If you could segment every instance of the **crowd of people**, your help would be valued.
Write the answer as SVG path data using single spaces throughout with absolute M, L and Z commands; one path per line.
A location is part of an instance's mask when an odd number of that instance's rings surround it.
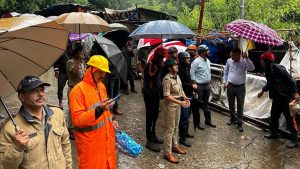
M 189 126 L 189 119 L 192 114 L 193 116 L 194 127 L 204 131 L 206 125 L 208 127 L 216 128 L 211 115 L 208 104 L 210 98 L 211 70 L 209 56 L 209 48 L 205 45 L 196 46 L 190 44 L 185 52 L 180 52 L 174 47 L 168 48 L 168 59 L 163 63 L 164 53 L 164 48 L 160 47 L 155 50 L 154 54 L 154 58 L 144 65 L 143 93 L 146 110 L 146 132 L 147 138 L 146 147 L 155 152 L 160 152 L 159 144 L 164 144 L 164 158 L 173 163 L 178 163 L 180 159 L 171 153 L 186 154 L 186 150 L 179 146 L 178 143 L 189 148 L 193 145 L 186 139 L 195 137 L 188 132 Z M 287 126 L 291 133 L 292 138 L 286 145 L 287 148 L 293 148 L 298 146 L 298 134 L 296 129 L 293 125 L 293 121 L 289 111 L 289 102 L 292 100 L 299 102 L 298 90 L 295 82 L 283 66 L 275 63 L 275 55 L 269 51 L 261 55 L 260 60 L 261 66 L 266 75 L 267 83 L 257 95 L 259 99 L 265 91 L 270 91 L 270 97 L 273 101 L 271 111 L 271 131 L 264 134 L 265 138 L 272 139 L 279 137 L 278 124 L 279 117 L 283 113 L 287 122 Z M 246 90 L 246 75 L 248 71 L 255 71 L 255 66 L 249 58 L 247 53 L 242 51 L 238 48 L 231 48 L 230 56 L 225 65 L 223 80 L 223 88 L 227 93 L 227 97 L 229 105 L 230 118 L 226 125 L 236 125 L 239 132 L 243 132 L 243 113 Z M 164 139 L 161 139 L 156 135 L 155 128 L 160 106 L 160 102 L 164 114 L 165 126 Z M 204 121 L 205 127 L 201 124 L 199 108 L 203 110 L 205 120 Z M 158 100 L 163 99 L 162 103 Z
M 46 105 L 46 99 L 45 86 L 51 85 L 34 76 L 26 76 L 20 82 L 17 90 L 19 99 L 22 105 L 15 119 L 17 126 L 15 127 L 11 121 L 6 123 L 0 133 L 0 168 L 72 168 L 70 134 L 74 135 L 78 159 L 78 165 L 80 169 L 89 168 L 116 168 L 117 164 L 115 138 L 115 130 L 119 127 L 112 114 L 123 114 L 118 109 L 117 102 L 112 98 L 119 94 L 120 78 L 118 74 L 112 67 L 106 57 L 99 54 L 92 54 L 85 64 L 84 59 L 84 54 L 82 46 L 76 46 L 72 52 L 64 54 L 55 66 L 56 75 L 58 80 L 58 91 L 59 107 Z M 188 131 L 190 115 L 193 115 L 194 129 L 203 130 L 207 127 L 216 128 L 208 104 L 210 96 L 211 70 L 209 56 L 209 48 L 205 45 L 196 46 L 190 44 L 185 52 L 180 52 L 174 47 L 168 48 L 168 59 L 164 61 L 166 56 L 164 47 L 159 47 L 155 50 L 153 59 L 147 62 L 142 60 L 143 83 L 142 90 L 145 105 L 146 125 L 146 147 L 155 152 L 161 152 L 159 144 L 163 144 L 163 157 L 173 163 L 178 163 L 180 159 L 171 152 L 184 155 L 188 152 L 180 144 L 186 147 L 192 146 L 188 139 L 195 136 Z M 265 138 L 272 139 L 278 138 L 278 123 L 279 117 L 283 113 L 286 119 L 288 128 L 292 135 L 292 140 L 285 145 L 289 148 L 298 147 L 298 134 L 293 124 L 292 118 L 289 112 L 289 100 L 300 100 L 296 84 L 284 67 L 274 63 L 275 57 L 273 53 L 267 52 L 260 56 L 261 65 L 267 78 L 267 83 L 257 97 L 261 97 L 263 93 L 269 91 L 270 98 L 273 99 L 271 113 L 271 131 L 265 134 Z M 239 132 L 243 132 L 243 111 L 246 88 L 245 84 L 247 71 L 252 71 L 256 68 L 250 58 L 238 48 L 233 48 L 224 68 L 223 86 L 227 91 L 230 114 L 230 118 L 226 125 L 236 125 Z M 128 76 L 132 93 L 137 93 L 131 73 L 131 64 L 132 51 L 130 43 L 127 43 L 122 52 L 127 59 L 129 72 Z M 63 97 L 63 89 L 66 83 L 68 84 L 68 100 L 70 119 L 68 124 L 65 120 L 64 113 L 61 109 Z M 156 122 L 161 109 L 165 124 L 164 136 L 159 137 L 156 132 Z M 202 125 L 200 118 L 200 107 L 203 111 L 205 120 Z M 125 82 L 124 93 L 129 93 L 127 82 Z M 105 87 L 104 80 L 108 74 L 108 82 Z

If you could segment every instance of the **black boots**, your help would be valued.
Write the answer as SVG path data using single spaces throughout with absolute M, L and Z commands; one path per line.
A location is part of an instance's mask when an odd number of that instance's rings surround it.
M 156 145 L 158 144 L 156 144 L 152 141 L 148 140 L 146 146 L 146 148 L 150 149 L 152 151 L 156 152 L 160 152 L 161 149 Z
M 286 147 L 289 148 L 293 148 L 298 146 L 298 136 L 297 132 L 293 133 L 292 134 L 292 139 L 287 142 Z
M 270 132 L 266 132 L 264 135 L 265 138 L 270 139 L 275 139 L 279 138 L 279 136 L 277 132 L 276 132 L 268 131 Z
M 179 138 L 179 143 L 187 147 L 191 147 L 191 143 L 188 142 L 186 138 L 188 133 L 188 129 L 180 128 L 179 129 L 179 134 L 180 140 Z
M 165 142 L 162 139 L 158 138 L 155 134 L 151 133 L 152 134 L 147 134 L 147 140 L 146 147 L 152 151 L 156 152 L 160 152 L 161 149 L 160 148 L 157 144 L 162 144 Z
M 154 142 L 155 143 L 159 144 L 163 144 L 164 143 L 163 139 L 158 138 L 155 134 L 150 140 Z
M 180 137 L 179 142 L 179 143 L 186 147 L 191 147 L 191 143 L 190 143 L 185 139 L 181 139 Z

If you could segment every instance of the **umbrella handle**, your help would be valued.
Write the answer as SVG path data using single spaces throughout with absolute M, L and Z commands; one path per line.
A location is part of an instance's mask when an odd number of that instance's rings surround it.
M 4 107 L 4 108 L 9 116 L 12 122 L 15 127 L 16 131 L 19 131 L 20 129 L 17 125 L 13 117 L 12 118 L 12 114 L 8 111 L 8 109 L 4 103 L 3 99 L 0 97 L 0 100 L 2 104 Z

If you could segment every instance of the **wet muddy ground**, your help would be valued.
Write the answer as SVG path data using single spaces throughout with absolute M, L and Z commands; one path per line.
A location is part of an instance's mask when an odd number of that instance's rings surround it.
M 212 117 L 213 121 L 217 126 L 217 128 L 206 127 L 205 131 L 196 130 L 196 133 L 191 127 L 189 131 L 195 135 L 195 138 L 189 139 L 192 143 L 192 147 L 187 149 L 187 155 L 177 155 L 180 159 L 179 164 L 172 164 L 163 159 L 163 152 L 155 153 L 145 148 L 141 155 L 135 158 L 130 157 L 120 152 L 118 154 L 118 168 L 123 169 L 152 169 L 161 168 L 170 169 L 174 168 L 191 169 L 210 168 L 223 169 L 244 169 L 248 168 L 259 169 L 300 169 L 300 147 L 292 149 L 285 149 L 286 139 L 268 140 L 263 137 L 263 130 L 247 122 L 244 126 L 244 132 L 240 133 L 235 127 L 227 126 L 226 123 L 230 118 L 216 112 L 212 112 Z M 123 94 L 119 102 L 119 108 L 125 114 L 116 117 L 121 129 L 126 131 L 129 134 L 139 143 L 144 146 L 146 141 L 145 132 L 145 111 L 143 98 L 140 89 L 140 81 L 135 81 L 138 94 L 130 93 L 129 95 Z M 41 77 L 47 82 L 53 84 L 51 87 L 47 88 L 48 103 L 57 105 L 58 103 L 56 92 L 56 80 L 52 69 L 45 74 Z M 5 102 L 11 111 L 16 112 L 20 104 L 16 95 L 13 95 L 5 99 Z M 162 138 L 164 129 L 163 112 L 160 112 L 159 118 L 157 122 L 157 135 Z M 76 155 L 76 150 L 74 146 L 74 141 L 72 141 L 73 150 L 74 168 L 77 168 Z M 64 96 L 64 111 L 68 112 L 66 94 Z M 203 115 L 201 111 L 201 121 L 203 122 Z

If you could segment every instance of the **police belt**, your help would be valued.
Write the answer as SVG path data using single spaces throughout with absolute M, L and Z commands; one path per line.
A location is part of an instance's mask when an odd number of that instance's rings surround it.
M 73 127 L 74 131 L 79 132 L 87 132 L 92 131 L 98 129 L 103 126 L 105 125 L 105 120 L 100 121 L 99 123 L 92 126 L 82 127 L 83 128 L 75 126 Z M 112 117 L 108 117 L 107 119 L 109 123 L 110 122 L 112 121 Z

